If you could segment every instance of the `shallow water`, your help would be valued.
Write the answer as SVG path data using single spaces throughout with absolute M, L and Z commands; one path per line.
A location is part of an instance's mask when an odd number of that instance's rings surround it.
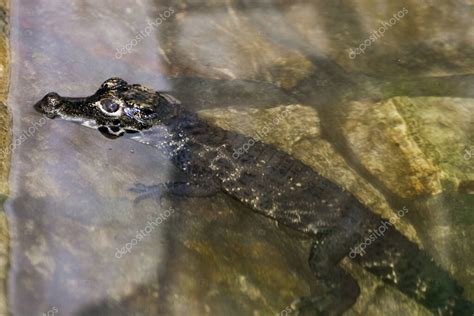
M 316 1 L 262 1 L 257 4 L 246 1 L 101 1 L 17 0 L 12 3 L 11 36 L 13 61 L 9 104 L 13 114 L 14 136 L 29 132 L 15 147 L 10 182 L 12 192 L 7 204 L 12 240 L 12 256 L 9 284 L 10 307 L 14 315 L 35 315 L 58 309 L 57 315 L 230 315 L 278 313 L 299 296 L 307 295 L 312 284 L 307 261 L 308 239 L 255 214 L 224 195 L 209 199 L 133 203 L 134 195 L 128 190 L 137 182 L 152 184 L 180 178 L 173 167 L 153 149 L 130 140 L 108 140 L 93 130 L 67 122 L 46 120 L 33 111 L 32 105 L 46 93 L 53 90 L 66 97 L 91 95 L 105 78 L 116 76 L 174 94 L 188 109 L 201 110 L 202 115 L 241 132 L 251 134 L 253 120 L 271 117 L 267 109 L 298 104 L 313 111 L 296 108 L 294 119 L 284 122 L 268 136 L 268 141 L 282 147 L 358 196 L 374 211 L 389 216 L 391 211 L 406 205 L 413 210 L 398 227 L 411 239 L 418 242 L 466 288 L 468 297 L 474 299 L 473 244 L 473 192 L 474 170 L 470 153 L 474 142 L 473 111 L 474 77 L 472 7 L 467 1 L 336 2 Z M 404 301 L 384 287 L 383 293 L 365 293 L 349 314 L 395 314 L 398 309 L 415 315 L 423 312 L 411 301 Z M 117 249 L 122 247 L 159 214 L 167 218 L 123 257 L 117 256 Z M 405 7 L 408 12 L 360 54 L 351 55 L 379 26 Z M 352 268 L 368 289 L 372 277 Z M 164 215 L 170 206 L 174 214 Z M 243 111 L 235 118 L 235 108 Z

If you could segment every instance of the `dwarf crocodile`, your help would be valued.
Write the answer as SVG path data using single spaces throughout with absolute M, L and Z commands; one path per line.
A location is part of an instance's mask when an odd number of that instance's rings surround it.
M 271 145 L 252 139 L 252 145 L 244 155 L 235 156 L 235 149 L 250 141 L 249 137 L 213 126 L 198 117 L 196 113 L 187 110 L 169 94 L 158 92 L 138 84 L 130 84 L 119 78 L 110 78 L 93 95 L 83 98 L 62 97 L 53 92 L 46 95 L 34 106 L 38 111 L 49 116 L 77 122 L 96 129 L 108 138 L 115 139 L 127 134 L 132 139 L 159 149 L 188 177 L 188 181 L 163 183 L 151 186 L 137 185 L 134 190 L 144 198 L 158 193 L 182 196 L 207 197 L 219 192 L 224 192 L 254 210 L 282 224 L 311 236 L 314 241 L 311 247 L 308 261 L 317 283 L 311 296 L 297 299 L 292 306 L 295 312 L 307 315 L 340 315 L 354 304 L 360 292 L 357 282 L 337 264 L 365 239 L 387 221 L 374 214 L 353 195 L 322 176 L 303 163 Z M 474 305 L 463 297 L 463 288 L 452 279 L 447 272 L 438 266 L 429 255 L 394 229 L 389 229 L 381 238 L 370 238 L 372 244 L 364 250 L 364 255 L 351 256 L 360 265 L 422 304 L 435 314 L 450 315 L 474 315 Z

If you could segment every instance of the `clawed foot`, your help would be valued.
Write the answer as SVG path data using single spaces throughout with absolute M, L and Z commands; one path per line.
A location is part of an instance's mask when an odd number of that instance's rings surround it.
M 133 187 L 128 190 L 137 194 L 138 194 L 136 198 L 134 200 L 134 204 L 137 204 L 144 200 L 151 198 L 159 198 L 160 204 L 166 188 L 165 184 L 151 185 L 147 185 L 140 183 L 135 183 Z
M 215 194 L 219 191 L 219 187 L 215 185 L 215 183 L 208 181 L 203 184 L 199 184 L 191 182 L 168 182 L 155 185 L 145 185 L 137 182 L 134 187 L 129 190 L 139 195 L 137 197 L 134 202 L 137 203 L 148 198 L 159 197 L 161 203 L 162 197 L 170 195 L 172 196 L 185 197 L 208 197 Z

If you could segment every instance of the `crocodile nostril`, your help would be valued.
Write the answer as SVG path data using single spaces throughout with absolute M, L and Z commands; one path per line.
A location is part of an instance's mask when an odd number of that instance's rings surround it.
M 41 100 L 34 105 L 34 108 L 39 112 L 47 115 L 48 117 L 53 118 L 57 116 L 56 112 L 61 103 L 61 98 L 58 94 L 54 92 L 49 92 L 51 93 L 46 94 Z
M 57 103 L 59 102 L 61 97 L 56 93 L 54 92 L 49 92 L 45 97 L 46 101 L 51 104 L 53 103 Z

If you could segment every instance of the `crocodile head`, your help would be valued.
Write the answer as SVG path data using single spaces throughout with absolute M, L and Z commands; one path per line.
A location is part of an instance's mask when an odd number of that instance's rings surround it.
M 105 136 L 113 139 L 122 136 L 126 133 L 135 133 L 161 123 L 171 118 L 177 114 L 179 101 L 169 95 L 161 93 L 137 84 L 130 85 L 125 81 L 119 78 L 112 78 L 105 81 L 93 96 L 81 98 L 62 97 L 54 92 L 49 93 L 35 104 L 35 109 L 51 118 L 60 118 L 80 123 L 86 126 L 97 129 Z

